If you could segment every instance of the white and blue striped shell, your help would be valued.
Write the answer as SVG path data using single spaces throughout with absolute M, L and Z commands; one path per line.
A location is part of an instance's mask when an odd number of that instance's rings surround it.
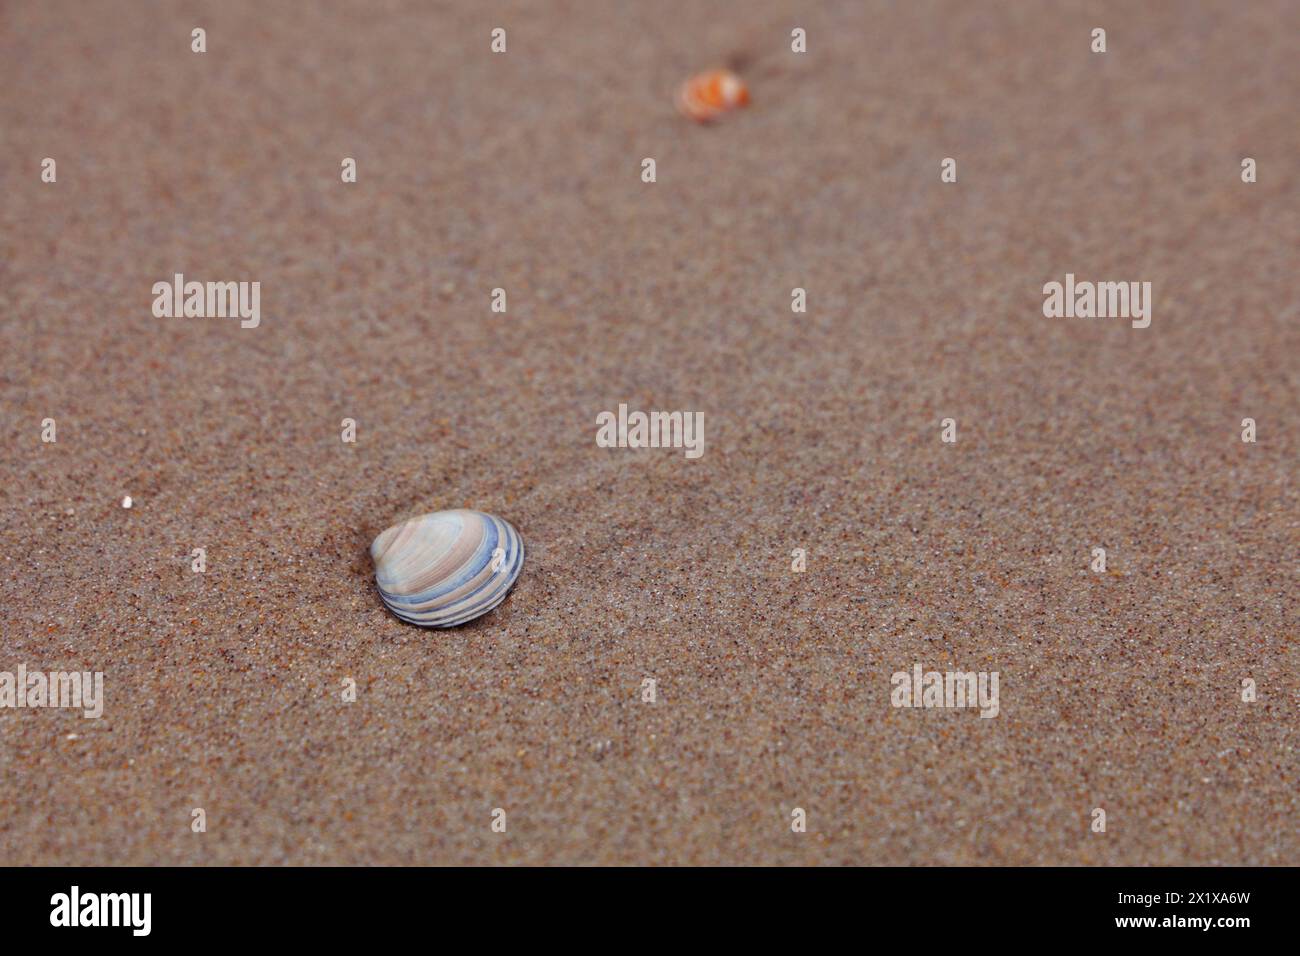
M 523 540 L 509 523 L 490 514 L 465 509 L 428 513 L 390 527 L 377 536 L 370 548 L 377 585 L 383 602 L 397 617 L 420 626 L 445 628 L 459 625 L 483 615 L 500 604 L 520 573 L 524 558 Z

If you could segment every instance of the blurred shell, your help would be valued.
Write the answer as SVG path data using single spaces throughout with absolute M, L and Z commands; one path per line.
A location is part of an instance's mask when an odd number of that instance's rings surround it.
M 748 104 L 749 96 L 746 84 L 733 72 L 726 69 L 715 69 L 694 76 L 683 83 L 677 92 L 677 104 L 680 111 L 687 116 L 701 122 L 708 122 L 731 110 Z
M 482 512 L 460 509 L 426 514 L 390 527 L 375 538 L 370 550 L 380 595 L 387 607 L 401 619 L 426 627 L 451 627 L 472 620 L 496 607 L 505 597 L 521 570 L 525 553 L 521 537 L 507 521 Z

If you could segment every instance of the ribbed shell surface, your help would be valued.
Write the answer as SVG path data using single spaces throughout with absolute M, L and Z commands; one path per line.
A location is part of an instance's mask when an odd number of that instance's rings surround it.
M 379 593 L 386 606 L 401 619 L 426 627 L 453 627 L 483 615 L 500 604 L 518 576 L 524 560 L 524 546 L 518 533 L 509 523 L 493 515 L 465 509 L 429 513 L 392 526 L 376 537 L 370 549 Z

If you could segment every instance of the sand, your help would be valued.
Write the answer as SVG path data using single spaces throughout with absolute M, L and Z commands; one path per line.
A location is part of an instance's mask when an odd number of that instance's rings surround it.
M 0 710 L 0 864 L 1278 864 L 1297 860 L 1297 320 L 1299 8 L 1295 3 L 990 4 L 552 3 L 514 4 L 16 3 L 0 8 L 0 337 L 3 518 L 0 522 L 0 669 L 103 671 L 107 703 L 99 721 L 62 709 Z M 447 633 L 404 626 L 379 604 L 366 547 L 392 521 L 452 506 L 500 513 L 525 536 L 529 558 L 513 594 L 491 615 Z M 705 453 L 597 448 L 595 418 L 618 406 L 705 413 Z M 891 675 L 915 666 L 1000 673 L 1000 713 L 891 707 Z M 261 323 L 153 316 L 151 286 L 179 272 L 194 280 L 261 282 Z M 1153 320 L 1044 318 L 1042 286 L 1065 277 L 1153 283 Z M 674 114 L 673 86 L 694 70 L 739 61 L 754 103 L 711 129 Z M 507 54 L 489 52 L 492 27 L 507 27 Z M 793 27 L 808 30 L 808 54 L 788 51 Z M 1092 27 L 1108 29 L 1108 52 L 1089 52 Z M 958 182 L 940 183 L 942 158 L 958 160 Z M 808 313 L 791 314 L 792 288 L 807 289 Z M 42 158 L 57 159 L 57 183 L 40 182 Z M 340 182 L 342 158 L 357 159 L 357 183 Z M 1240 181 L 1244 156 L 1257 159 L 1258 183 Z M 190 52 L 193 27 L 207 29 L 207 53 Z M 1089 570 L 1094 547 L 1107 549 L 1107 573 Z M 642 158 L 657 160 L 657 183 L 640 181 Z M 1239 440 L 1244 417 L 1257 421 L 1258 443 Z M 940 442 L 944 417 L 957 420 L 957 443 Z M 495 287 L 507 289 L 508 312 L 490 312 Z

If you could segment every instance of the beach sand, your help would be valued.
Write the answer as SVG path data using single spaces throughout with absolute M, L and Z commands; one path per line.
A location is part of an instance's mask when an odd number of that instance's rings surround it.
M 101 720 L 64 709 L 0 710 L 0 864 L 1282 864 L 1298 859 L 1300 651 L 1296 638 L 1297 464 L 1300 9 L 1295 3 L 739 3 L 223 3 L 9 3 L 0 8 L 0 426 L 4 441 L 0 568 L 0 669 L 103 671 L 106 700 Z M 495 613 L 445 633 L 403 625 L 380 605 L 366 548 L 381 529 L 415 513 L 458 506 L 496 512 L 521 530 L 529 555 L 516 589 Z M 704 413 L 705 454 L 596 447 L 596 415 L 618 407 Z M 891 707 L 891 675 L 914 667 L 1000 673 L 1000 713 Z M 261 323 L 153 316 L 151 286 L 180 272 L 188 279 L 261 282 Z M 1152 322 L 1043 317 L 1043 287 L 1065 278 L 1152 282 Z M 750 84 L 752 106 L 706 128 L 674 113 L 673 88 L 692 72 L 732 62 Z M 1089 52 L 1094 26 L 1108 29 L 1107 53 Z M 808 53 L 790 53 L 792 28 L 807 29 Z M 939 182 L 944 157 L 958 160 L 958 182 Z M 495 26 L 507 28 L 507 53 L 488 49 Z M 207 53 L 190 52 L 193 27 L 207 29 Z M 339 181 L 343 157 L 356 158 L 357 183 Z M 807 289 L 808 313 L 791 313 L 793 288 Z M 57 183 L 40 181 L 42 158 L 57 159 Z M 1258 161 L 1258 183 L 1240 180 L 1245 156 Z M 489 310 L 495 287 L 507 289 L 508 312 Z M 1240 441 L 1244 417 L 1257 421 L 1258 443 Z M 641 182 L 642 158 L 656 159 L 657 183 Z

